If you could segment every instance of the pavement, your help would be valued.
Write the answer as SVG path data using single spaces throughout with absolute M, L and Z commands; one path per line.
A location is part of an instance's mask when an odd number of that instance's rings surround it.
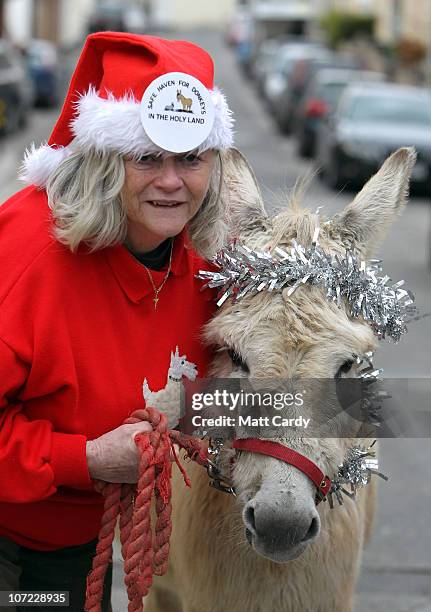
M 427 438 L 381 440 L 380 469 L 390 477 L 389 483 L 381 483 L 374 534 L 364 554 L 362 571 L 356 594 L 356 612 L 431 612 L 431 490 L 428 472 L 431 461 L 431 440 Z M 294 140 L 279 135 L 252 86 L 239 72 L 232 51 L 225 46 L 221 34 L 202 31 L 180 34 L 206 47 L 213 55 L 216 67 L 216 81 L 224 90 L 236 117 L 236 144 L 245 153 L 255 170 L 270 209 L 283 202 L 299 176 L 303 176 L 312 169 L 312 164 L 296 157 Z M 412 197 L 404 214 L 394 225 L 379 255 L 384 260 L 385 268 L 396 280 L 405 278 L 415 293 L 422 313 L 431 312 L 431 283 L 429 263 L 431 224 L 431 204 L 428 198 Z M 386 378 L 431 378 L 430 337 L 431 317 L 414 324 L 398 346 L 382 343 L 375 364 L 384 368 Z M 32 140 L 40 142 L 48 137 L 58 111 L 37 110 L 25 131 L 0 141 L 0 202 L 20 187 L 15 177 L 24 150 Z M 318 180 L 314 180 L 305 197 L 305 204 L 314 210 L 319 205 L 330 215 L 342 209 L 353 196 L 345 192 L 332 193 Z M 114 559 L 113 612 L 127 611 L 127 599 L 123 584 L 121 558 L 116 544 Z M 70 65 L 76 58 L 69 56 Z

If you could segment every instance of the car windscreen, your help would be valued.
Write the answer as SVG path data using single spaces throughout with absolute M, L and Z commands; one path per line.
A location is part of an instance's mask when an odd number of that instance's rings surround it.
M 274 71 L 289 75 L 297 60 L 308 57 L 312 52 L 310 48 L 292 47 L 282 48 L 273 56 L 272 63 Z
M 293 62 L 293 58 L 291 54 L 273 54 L 275 55 L 269 58 L 269 64 L 272 65 L 272 71 L 282 73 L 287 75 L 291 70 Z
M 417 125 L 424 125 L 431 126 L 431 98 L 419 98 L 417 95 L 413 96 L 404 95 L 398 96 L 396 94 L 388 95 L 362 95 L 350 98 L 343 110 L 342 116 L 353 121 L 388 123 L 399 123 Z
M 334 107 L 337 103 L 343 91 L 348 84 L 348 82 L 329 82 L 325 83 L 321 83 L 318 87 L 317 92 L 318 97 L 322 99 L 329 104 Z

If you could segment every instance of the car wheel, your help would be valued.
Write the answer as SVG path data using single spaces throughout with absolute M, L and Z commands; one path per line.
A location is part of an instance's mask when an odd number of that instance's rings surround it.
M 328 164 L 324 167 L 323 172 L 323 178 L 326 185 L 330 188 L 334 190 L 338 189 L 341 187 L 343 180 L 339 164 L 333 156 L 331 156 Z
M 311 142 L 306 138 L 302 136 L 300 136 L 298 142 L 298 153 L 301 157 L 305 158 L 309 158 L 313 156 L 313 147 L 311 146 Z
M 276 118 L 276 121 L 279 131 L 283 134 L 287 135 L 291 133 L 291 129 L 290 122 L 285 118 L 283 118 L 279 117 L 281 118 Z

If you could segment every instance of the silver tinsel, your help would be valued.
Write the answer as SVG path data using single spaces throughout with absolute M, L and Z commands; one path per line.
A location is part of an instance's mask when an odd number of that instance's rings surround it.
M 213 261 L 219 268 L 217 272 L 200 270 L 197 278 L 209 281 L 202 287 L 222 287 L 222 294 L 217 303 L 220 307 L 230 296 L 236 302 L 245 296 L 263 291 L 278 292 L 288 287 L 288 295 L 292 295 L 299 286 L 306 283 L 323 287 L 327 298 L 341 307 L 343 300 L 348 306 L 350 315 L 355 318 L 362 316 L 371 326 L 375 334 L 381 339 L 388 337 L 397 342 L 406 331 L 406 319 L 417 313 L 414 303 L 414 295 L 408 290 L 403 288 L 404 280 L 389 285 L 389 276 L 378 275 L 382 270 L 380 260 L 361 261 L 354 250 L 347 250 L 344 257 L 333 256 L 324 252 L 318 244 L 319 228 L 317 228 L 311 247 L 305 248 L 294 240 L 289 252 L 276 246 L 273 253 L 253 250 L 242 244 L 234 243 L 217 254 Z
M 391 398 L 388 392 L 379 386 L 376 387 L 375 383 L 381 381 L 381 376 L 383 372 L 383 368 L 375 368 L 373 362 L 374 353 L 371 350 L 360 356 L 355 356 L 355 361 L 358 367 L 358 376 L 362 381 L 363 386 L 361 408 L 363 422 L 368 423 L 377 427 L 381 426 L 381 412 L 383 405 L 383 401 Z
M 339 467 L 337 474 L 331 481 L 331 487 L 327 496 L 331 508 L 334 508 L 333 499 L 334 495 L 339 503 L 343 505 L 342 493 L 354 499 L 358 488 L 369 483 L 372 475 L 375 474 L 387 481 L 388 477 L 378 471 L 378 460 L 371 449 L 374 445 L 376 440 L 367 448 L 359 446 L 355 446 L 349 449 L 343 462 Z M 350 491 L 349 491 L 342 485 L 350 485 Z

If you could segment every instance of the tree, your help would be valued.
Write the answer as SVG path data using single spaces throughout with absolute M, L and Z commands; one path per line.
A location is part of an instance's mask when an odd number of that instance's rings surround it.
M 325 33 L 328 45 L 335 49 L 340 42 L 351 39 L 359 35 L 372 37 L 374 33 L 374 26 L 375 20 L 372 15 L 365 15 L 334 10 L 327 13 L 321 20 L 321 26 Z

